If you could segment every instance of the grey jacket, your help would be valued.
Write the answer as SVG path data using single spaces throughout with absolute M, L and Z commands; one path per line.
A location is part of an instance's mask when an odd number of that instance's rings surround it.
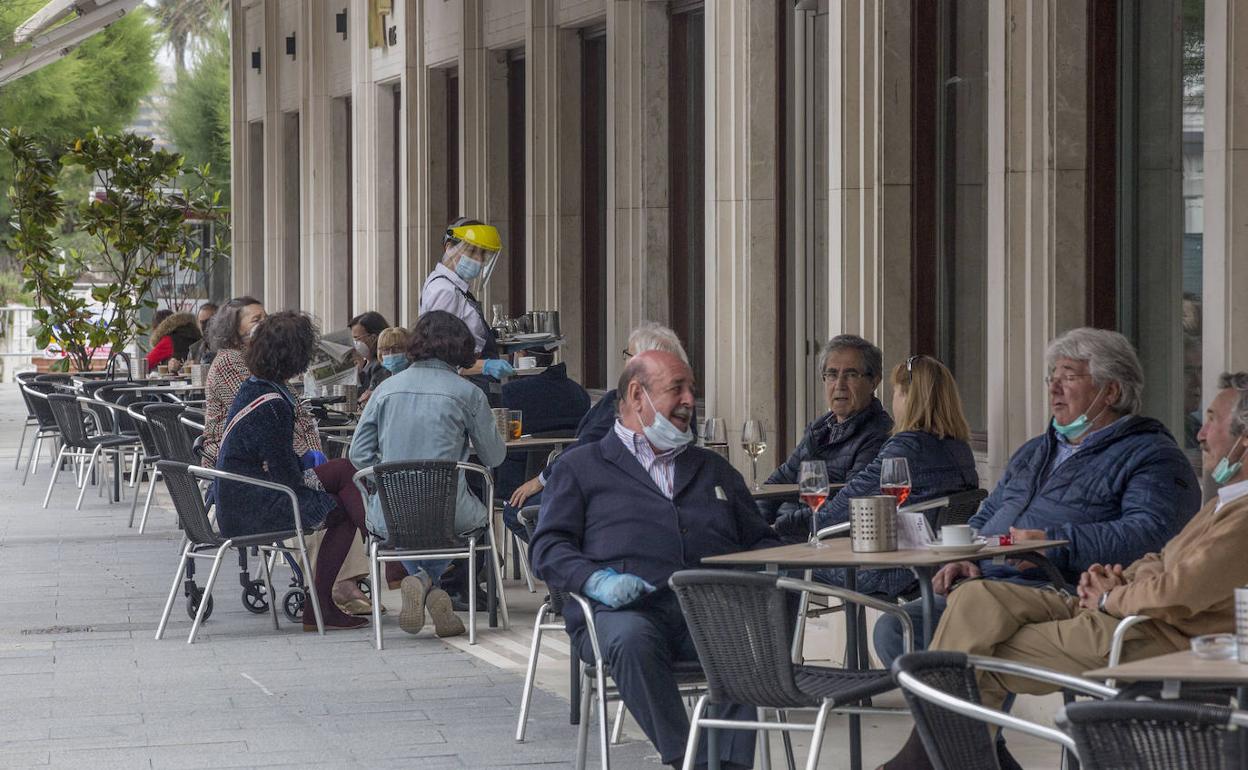
M 470 453 L 469 440 L 479 463 L 491 468 L 498 466 L 505 457 L 505 445 L 497 430 L 485 395 L 479 388 L 457 374 L 452 367 L 438 360 L 414 362 L 409 368 L 388 378 L 379 385 L 367 403 L 348 452 L 351 462 L 360 470 L 379 463 L 407 460 L 441 460 L 466 461 Z M 468 490 L 462 475 L 459 482 L 456 524 L 458 531 L 466 532 L 486 525 L 488 518 L 486 506 Z M 384 537 L 387 529 L 375 494 L 368 499 L 367 523 L 370 530 Z

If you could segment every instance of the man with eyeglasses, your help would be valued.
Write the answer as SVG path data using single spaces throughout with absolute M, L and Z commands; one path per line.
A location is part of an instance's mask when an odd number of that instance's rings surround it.
M 845 483 L 874 459 L 888 438 L 894 422 L 874 394 L 882 375 L 882 354 L 878 347 L 858 335 L 842 334 L 830 339 L 819 353 L 819 370 L 829 411 L 808 424 L 801 440 L 787 460 L 768 477 L 767 484 L 797 484 L 802 461 L 821 460 L 825 462 L 829 482 L 835 484 Z M 778 533 L 789 538 L 804 541 L 810 532 L 810 508 L 796 504 L 760 500 L 759 507 L 769 523 L 773 523 Z
M 1068 540 L 1070 545 L 1048 550 L 1046 556 L 1071 586 L 1094 564 L 1128 564 L 1150 552 L 1158 551 L 1190 520 L 1201 504 L 1200 487 L 1192 466 L 1167 429 L 1157 420 L 1139 415 L 1142 405 L 1143 374 L 1135 350 L 1123 335 L 1108 330 L 1076 328 L 1051 341 L 1046 353 L 1048 390 L 1051 419 L 1044 433 L 1031 439 L 1013 454 L 1003 475 L 970 523 L 982 536 L 1009 535 L 1015 543 L 1030 540 Z M 1035 565 L 1026 561 L 1002 564 L 966 561 L 948 564 L 933 577 L 938 621 L 947 595 L 962 581 L 980 577 L 1037 586 L 1050 584 L 1050 578 Z M 875 626 L 876 652 L 887 665 L 902 652 L 900 623 L 887 617 Z M 906 607 L 915 621 L 915 639 L 923 640 L 921 603 L 913 602 Z

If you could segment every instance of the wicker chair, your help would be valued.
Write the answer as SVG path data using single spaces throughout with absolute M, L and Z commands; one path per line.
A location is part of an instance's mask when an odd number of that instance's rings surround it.
M 159 403 L 150 405 L 144 408 L 143 413 L 152 429 L 153 437 L 162 459 L 194 465 L 200 462 L 193 448 L 193 440 L 188 428 L 179 420 L 185 408 L 182 404 Z
M 496 623 L 495 595 L 501 608 L 504 628 L 509 625 L 506 601 L 501 589 L 502 574 L 498 544 L 491 515 L 485 527 L 468 533 L 456 533 L 455 520 L 458 485 L 461 472 L 479 474 L 482 478 L 486 501 L 493 501 L 493 480 L 487 468 L 464 462 L 416 460 L 382 463 L 355 473 L 354 482 L 366 498 L 371 493 L 370 486 L 376 490 L 389 537 L 383 541 L 375 536 L 370 538 L 370 577 L 372 586 L 381 586 L 380 562 L 428 559 L 466 558 L 468 567 L 468 627 L 470 644 L 476 644 L 476 552 L 487 549 L 490 554 L 490 602 L 491 626 Z M 376 648 L 383 649 L 379 590 L 371 592 Z
M 49 394 L 48 400 L 61 435 L 62 445 L 53 466 L 51 477 L 42 507 L 47 508 L 53 488 L 60 474 L 62 460 L 69 458 L 88 461 L 76 483 L 79 490 L 75 510 L 80 510 L 84 494 L 97 462 L 103 455 L 111 453 L 119 455 L 137 443 L 136 437 L 105 433 L 91 434 L 88 430 L 82 404 L 89 400 L 81 397 L 63 394 Z M 107 469 L 107 463 L 102 463 L 100 468 Z
M 982 705 L 975 677 L 977 671 L 1002 673 L 1044 681 L 1073 692 L 1098 698 L 1115 697 L 1117 690 L 1067 674 L 999 659 L 971 656 L 956 652 L 926 651 L 903 655 L 893 663 L 893 674 L 913 714 L 918 732 L 930 759 L 937 770 L 999 770 L 997 755 L 989 724 L 1016 730 L 1059 745 L 1066 751 L 1076 752 L 1075 740 L 1060 730 L 1037 724 Z
M 21 391 L 30 412 L 34 415 L 38 428 L 32 439 L 32 445 L 23 475 L 22 483 L 24 487 L 30 475 L 37 473 L 40 452 L 46 439 L 59 443 L 60 431 L 48 400 L 49 396 L 60 391 L 54 384 L 34 381 L 28 381 L 21 386 Z
M 24 387 L 28 383 L 33 381 L 38 372 L 22 372 L 15 375 L 15 379 L 27 410 L 27 415 L 24 421 L 15 462 L 15 470 L 20 470 L 22 456 L 26 443 L 26 436 L 29 428 L 35 427 L 38 432 L 39 420 L 29 396 Z
M 1188 770 L 1236 770 L 1246 766 L 1240 734 L 1248 725 L 1248 712 L 1236 711 L 1224 706 L 1172 701 L 1089 701 L 1069 704 L 1058 714 L 1057 721 L 1073 738 L 1081 765 L 1089 770 L 1158 770 L 1173 768 Z
M 140 535 L 144 532 L 160 473 L 157 464 L 162 459 L 156 439 L 156 433 L 145 414 L 146 409 L 156 404 L 156 402 L 140 402 L 128 405 L 127 410 L 133 419 L 142 447 L 139 467 L 135 471 L 135 475 L 140 478 L 140 484 L 133 501 L 130 516 L 129 527 L 133 525 L 141 489 L 141 479 L 145 472 L 149 481 L 139 528 Z
M 817 768 L 827 717 L 831 710 L 852 707 L 866 699 L 895 688 L 891 675 L 885 670 L 853 670 L 796 664 L 791 660 L 795 629 L 788 605 L 788 592 L 829 596 L 898 616 L 903 625 L 907 648 L 912 648 L 913 633 L 908 616 L 899 606 L 844 589 L 767 574 L 706 570 L 675 572 L 668 581 L 677 596 L 708 681 L 708 691 L 694 708 L 685 756 L 684 770 L 692 769 L 701 728 L 795 731 L 814 731 L 806 768 Z M 754 723 L 714 719 L 704 716 L 708 704 L 749 704 L 765 710 L 818 709 L 814 725 L 784 721 L 771 722 L 761 719 Z M 856 720 L 850 720 L 851 753 L 861 743 Z
M 311 602 L 319 634 L 325 634 L 320 608 L 310 577 L 312 573 L 300 517 L 298 499 L 294 491 L 288 487 L 275 483 L 186 463 L 161 460 L 156 465 L 172 499 L 185 535 L 181 558 L 155 636 L 156 640 L 162 640 L 179 586 L 183 584 L 196 612 L 187 643 L 193 644 L 199 629 L 210 608 L 212 590 L 224 556 L 233 549 L 244 551 L 250 547 L 261 550 L 266 596 L 274 597 L 268 553 L 281 552 L 297 557 L 302 568 L 304 594 Z M 224 479 L 275 490 L 287 494 L 291 501 L 294 526 L 289 530 L 229 538 L 222 535 L 211 522 L 198 481 Z M 213 560 L 209 576 L 201 593 L 187 572 L 188 561 L 205 558 Z M 276 631 L 279 626 L 277 614 L 277 601 L 271 599 L 268 604 Z M 288 540 L 294 540 L 294 546 L 283 545 Z

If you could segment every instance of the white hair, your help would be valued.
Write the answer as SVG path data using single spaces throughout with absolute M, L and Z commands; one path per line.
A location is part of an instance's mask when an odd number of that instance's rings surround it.
M 1085 327 L 1081 327 L 1066 332 L 1050 342 L 1046 354 L 1046 368 L 1049 373 L 1053 373 L 1058 357 L 1087 362 L 1094 383 L 1099 389 L 1111 382 L 1117 383 L 1120 391 L 1117 401 L 1109 407 L 1120 414 L 1136 414 L 1141 410 L 1144 379 L 1142 368 L 1135 350 L 1126 337 L 1115 331 Z
M 631 331 L 628 338 L 628 346 L 635 355 L 652 350 L 659 350 L 668 352 L 678 356 L 688 365 L 688 358 L 685 350 L 679 338 L 671 328 L 652 321 L 643 321 L 640 325 Z
M 1232 409 L 1230 429 L 1231 434 L 1236 437 L 1243 435 L 1248 429 L 1248 372 L 1241 371 L 1233 373 L 1225 372 L 1220 375 L 1218 381 L 1218 389 L 1224 389 L 1233 388 L 1237 393 L 1237 397 Z

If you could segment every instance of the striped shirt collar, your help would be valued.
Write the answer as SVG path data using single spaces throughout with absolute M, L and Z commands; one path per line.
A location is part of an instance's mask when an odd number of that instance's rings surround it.
M 626 426 L 617 418 L 614 424 L 615 434 L 646 471 L 661 491 L 669 498 L 673 497 L 674 481 L 674 459 L 686 449 L 687 445 L 657 453 L 643 434 L 636 433 Z

